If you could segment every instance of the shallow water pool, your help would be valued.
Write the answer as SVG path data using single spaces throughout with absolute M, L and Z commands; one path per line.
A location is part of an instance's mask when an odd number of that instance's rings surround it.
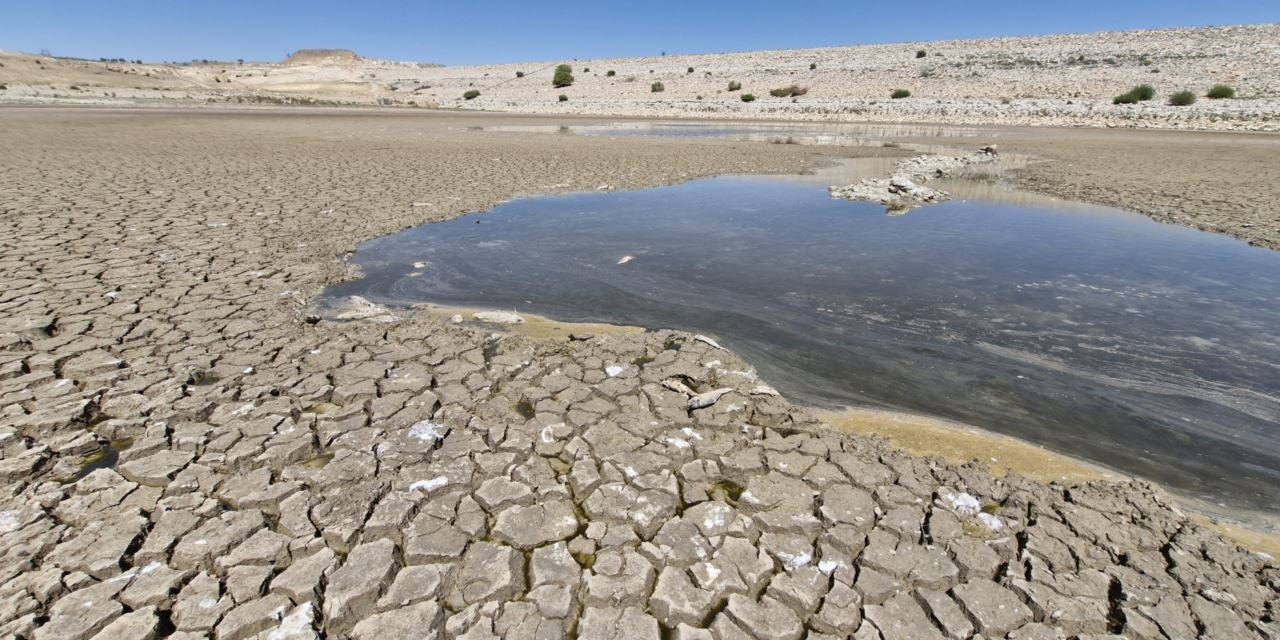
M 857 404 L 894 407 L 978 425 L 1164 483 L 1178 491 L 1226 506 L 1276 513 L 1280 494 L 1280 253 L 1111 209 L 1037 202 L 954 201 L 888 217 L 878 205 L 830 199 L 821 186 L 774 178 L 722 177 L 639 191 L 542 197 L 511 201 L 488 212 L 424 226 L 362 244 L 354 258 L 366 277 L 330 288 L 328 296 L 360 295 L 385 304 L 433 303 L 521 310 L 571 321 L 601 321 L 710 333 L 758 367 L 767 380 L 792 399 L 823 405 Z

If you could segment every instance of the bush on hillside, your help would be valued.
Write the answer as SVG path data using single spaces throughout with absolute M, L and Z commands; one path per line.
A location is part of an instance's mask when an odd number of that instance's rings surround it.
M 691 73 L 690 74 L 694 72 L 694 67 L 691 66 L 687 68 L 687 73 Z
M 752 102 L 757 98 L 752 94 L 747 93 L 740 96 L 740 97 L 743 102 Z
M 742 86 L 740 82 L 730 81 L 728 84 L 728 91 L 732 92 L 740 90 Z
M 811 64 L 810 62 L 809 69 L 812 70 L 816 70 L 817 66 L 816 62 L 812 62 Z
M 770 95 L 774 97 L 785 97 L 802 96 L 806 94 L 808 90 L 807 88 L 796 85 L 792 85 L 788 87 L 779 88 L 770 90 Z
M 927 52 L 926 51 L 922 49 L 923 50 L 918 50 L 916 53 L 916 57 L 917 59 L 921 58 L 925 58 L 927 56 Z
M 570 99 L 569 98 L 568 96 L 564 94 L 560 94 L 558 97 L 558 101 L 561 102 L 566 102 Z
M 523 78 L 525 74 L 524 73 L 523 71 L 516 71 L 515 75 L 516 75 L 517 78 Z
M 612 77 L 616 76 L 616 71 L 612 70 L 608 70 L 606 73 L 606 77 Z
M 574 79 L 570 65 L 566 64 L 561 64 L 556 67 L 554 74 L 552 83 L 554 87 L 559 88 L 573 85 Z
M 891 94 L 891 99 L 898 99 L 907 98 L 911 96 L 911 91 L 904 89 L 895 89 Z
M 1155 89 L 1150 85 L 1145 84 L 1134 87 L 1127 92 L 1118 96 L 1113 99 L 1113 104 L 1135 104 L 1142 101 L 1148 101 L 1155 97 Z
M 1227 85 L 1217 84 L 1210 89 L 1206 95 L 1207 98 L 1212 99 L 1230 99 L 1235 97 L 1236 94 L 1235 89 Z
M 665 87 L 662 82 L 655 82 L 651 84 L 651 92 L 657 93 L 665 91 Z
M 1174 93 L 1169 97 L 1168 104 L 1172 106 L 1190 106 L 1196 102 L 1196 95 L 1191 91 L 1184 90 Z
M 480 91 L 472 89 L 467 91 L 462 95 L 465 100 L 471 100 L 475 98 L 480 96 Z

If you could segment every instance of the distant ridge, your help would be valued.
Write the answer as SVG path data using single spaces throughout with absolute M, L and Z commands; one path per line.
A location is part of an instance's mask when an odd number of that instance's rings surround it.
M 287 65 L 316 64 L 345 64 L 362 62 L 364 58 L 351 50 L 345 49 L 299 49 L 285 58 L 282 64 Z

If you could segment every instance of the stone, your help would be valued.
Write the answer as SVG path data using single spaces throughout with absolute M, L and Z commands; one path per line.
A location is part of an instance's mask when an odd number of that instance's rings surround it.
M 157 637 L 157 633 L 160 622 L 154 607 L 144 607 L 123 615 L 112 622 L 95 635 L 94 639 L 107 640 L 124 639 L 135 640 L 151 640 Z
M 458 609 L 477 602 L 509 599 L 525 591 L 524 568 L 524 557 L 520 552 L 508 546 L 485 542 L 478 542 L 470 545 L 463 557 L 463 562 L 454 586 L 448 596 L 449 602 Z
M 451 570 L 451 565 L 443 564 L 409 566 L 402 568 L 377 604 L 379 610 L 387 610 L 403 607 L 427 600 L 434 600 L 443 596 L 444 587 Z
M 318 551 L 295 561 L 271 581 L 270 588 L 271 593 L 281 593 L 297 604 L 309 601 L 319 601 L 320 588 L 325 578 L 333 572 L 337 565 L 337 558 L 333 551 L 326 546 Z
M 242 640 L 253 637 L 262 632 L 267 631 L 279 625 L 285 614 L 292 606 L 288 599 L 278 594 L 272 595 L 243 603 L 228 612 L 217 625 L 216 636 L 219 640 Z
M 682 624 L 693 626 L 700 626 L 712 610 L 713 595 L 694 586 L 691 579 L 684 571 L 668 565 L 659 573 L 655 586 L 648 602 L 648 609 L 665 627 L 672 627 Z
M 858 592 L 843 583 L 835 582 L 823 600 L 819 609 L 809 622 L 810 626 L 816 630 L 838 636 L 845 637 L 857 631 L 862 621 L 862 600 Z
M 872 622 L 879 631 L 884 640 L 943 640 L 943 636 L 931 622 L 929 617 L 912 596 L 907 593 L 900 593 L 886 600 L 883 605 L 870 605 L 865 607 L 863 613 L 866 619 Z
M 141 568 L 119 597 L 120 601 L 131 609 L 141 610 L 147 607 L 155 607 L 168 608 L 174 593 L 183 582 L 190 576 L 193 572 L 173 569 L 159 562 L 151 562 Z
M 969 617 L 975 624 L 979 632 L 985 635 L 997 636 L 1006 634 L 1033 620 L 1033 613 L 1013 592 L 989 580 L 978 579 L 967 582 L 954 588 L 953 593 Z
M 577 532 L 579 524 L 572 505 L 566 501 L 557 500 L 530 506 L 513 505 L 498 513 L 493 531 L 496 537 L 520 549 L 529 549 L 553 542 L 567 539 Z
M 938 624 L 947 638 L 958 640 L 971 637 L 974 631 L 974 627 L 960 607 L 951 597 L 944 592 L 927 589 L 917 589 L 916 594 L 919 602 Z
M 330 574 L 324 593 L 324 617 L 326 629 L 337 634 L 349 628 L 357 621 L 371 613 L 381 592 L 390 581 L 396 569 L 395 544 L 390 540 L 382 539 L 373 542 L 363 543 L 354 548 L 341 566 Z
M 184 468 L 195 458 L 194 454 L 188 452 L 176 451 L 166 449 L 142 458 L 133 460 L 119 466 L 121 475 L 130 480 L 143 485 L 163 488 Z
M 206 573 L 200 573 L 187 583 L 180 592 L 172 610 L 172 618 L 178 631 L 211 631 L 225 613 L 231 609 L 235 604 L 230 597 L 222 595 L 220 581 Z
M 352 631 L 352 640 L 389 640 L 399 638 L 413 638 L 423 640 L 433 640 L 440 637 L 444 620 L 444 612 L 435 601 L 427 601 L 397 608 L 387 612 L 373 615 L 358 622 Z
M 585 577 L 585 603 L 590 606 L 605 606 L 624 607 L 628 605 L 645 606 L 655 580 L 655 571 L 651 563 L 640 554 L 633 551 L 610 550 L 599 554 L 589 573 Z
M 740 594 L 730 594 L 725 612 L 731 619 L 743 628 L 749 630 L 755 637 L 782 640 L 798 640 L 804 632 L 803 624 L 799 617 L 785 605 L 774 599 L 766 596 L 757 601 Z
M 578 640 L 611 640 L 625 638 L 629 640 L 660 640 L 659 626 L 657 620 L 635 607 L 616 608 L 589 607 L 585 609 L 579 624 Z

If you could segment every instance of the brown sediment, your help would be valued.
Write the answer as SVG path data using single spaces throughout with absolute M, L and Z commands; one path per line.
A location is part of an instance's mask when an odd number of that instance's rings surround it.
M 474 317 L 475 312 L 490 311 L 490 309 L 432 304 L 417 304 L 412 307 L 415 312 L 429 318 L 451 321 L 454 316 L 461 316 L 461 324 L 478 326 L 534 338 L 555 339 L 574 338 L 585 338 L 598 335 L 625 335 L 643 333 L 646 329 L 641 327 L 603 323 L 558 321 L 544 316 L 523 312 L 519 313 L 521 323 L 501 324 L 485 322 Z
M 875 409 L 847 408 L 838 412 L 822 411 L 817 413 L 820 419 L 834 427 L 853 433 L 883 436 L 892 444 L 914 455 L 936 455 L 954 464 L 964 464 L 975 460 L 986 466 L 992 475 L 1003 476 L 1011 472 L 1044 482 L 1085 482 L 1093 480 L 1119 480 L 1126 476 L 1084 461 L 1051 451 L 1028 442 L 952 421 L 921 415 Z
M 1115 481 L 1132 480 L 1130 476 L 1081 459 L 1055 452 L 1029 442 L 969 425 L 934 417 L 886 410 L 850 407 L 837 411 L 814 411 L 817 417 L 834 428 L 861 435 L 882 437 L 892 445 L 914 455 L 940 457 L 952 464 L 980 463 L 995 477 L 1014 473 L 1042 482 L 1056 482 L 1068 485 L 1098 480 Z M 1243 547 L 1280 558 L 1280 520 L 1269 514 L 1230 512 L 1197 500 L 1175 496 L 1175 500 L 1199 523 L 1210 528 Z M 1258 527 L 1265 524 L 1269 530 L 1264 531 Z

